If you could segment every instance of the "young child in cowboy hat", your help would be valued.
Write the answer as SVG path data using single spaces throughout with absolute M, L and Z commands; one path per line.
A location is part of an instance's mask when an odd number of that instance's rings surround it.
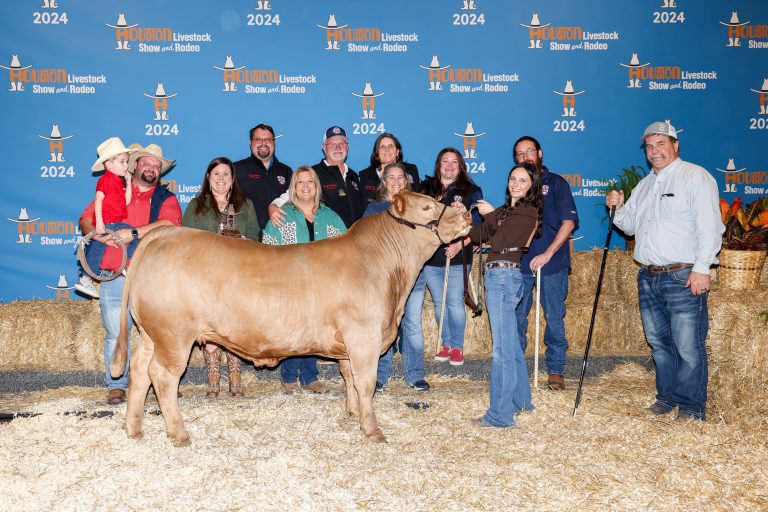
M 100 144 L 97 148 L 98 158 L 91 168 L 95 172 L 106 170 L 97 182 L 94 203 L 94 219 L 95 233 L 104 234 L 107 229 L 114 230 L 134 227 L 123 223 L 127 216 L 127 205 L 131 200 L 132 189 L 130 185 L 129 156 L 135 149 L 126 148 L 119 137 L 111 137 Z M 91 239 L 85 249 L 85 254 L 88 265 L 94 273 L 100 273 L 100 266 L 106 247 L 104 243 Z M 100 298 L 92 279 L 84 272 L 79 282 L 75 285 L 75 289 L 93 298 Z M 138 244 L 137 239 L 128 244 L 128 257 L 130 257 Z

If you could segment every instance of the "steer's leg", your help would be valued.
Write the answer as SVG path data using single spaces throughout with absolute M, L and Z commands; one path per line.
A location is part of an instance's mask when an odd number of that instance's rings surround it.
M 154 356 L 149 366 L 149 373 L 160 407 L 165 422 L 167 435 L 171 438 L 175 446 L 189 446 L 191 443 L 189 435 L 184 426 L 182 417 L 180 413 L 177 394 L 180 378 L 186 368 L 191 344 L 156 340 Z M 168 333 L 166 340 L 175 339 L 184 339 L 185 333 Z
M 142 428 L 144 413 L 144 406 L 150 383 L 148 368 L 154 352 L 154 342 L 140 326 L 140 343 L 133 355 L 130 365 L 130 376 L 127 402 L 125 426 L 127 434 L 131 438 L 137 439 L 143 436 Z
M 349 360 L 338 360 L 339 364 L 340 372 L 345 382 L 346 390 L 346 410 L 349 415 L 357 417 L 359 416 L 359 399 L 357 391 L 355 388 Z
M 376 442 L 386 442 L 386 439 L 379 427 L 373 409 L 373 397 L 377 374 L 377 368 L 382 345 L 381 336 L 373 336 L 360 330 L 356 330 L 350 333 L 345 333 L 344 339 L 356 340 L 346 346 L 348 351 L 353 383 L 357 392 L 359 407 L 361 428 L 367 437 Z M 363 321 L 362 325 L 370 325 Z

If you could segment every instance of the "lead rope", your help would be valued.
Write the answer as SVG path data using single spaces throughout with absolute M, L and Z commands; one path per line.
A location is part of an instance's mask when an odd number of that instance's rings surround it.
M 100 271 L 98 275 L 90 267 L 85 256 L 85 246 L 89 244 L 92 238 L 98 233 L 94 230 L 89 233 L 78 242 L 77 257 L 84 271 L 93 278 L 100 281 L 111 281 L 119 276 L 125 268 L 127 261 L 127 248 L 125 242 L 110 229 L 106 229 L 106 234 L 112 236 L 113 240 L 117 243 L 122 250 L 122 260 L 118 270 L 107 276 L 103 276 Z

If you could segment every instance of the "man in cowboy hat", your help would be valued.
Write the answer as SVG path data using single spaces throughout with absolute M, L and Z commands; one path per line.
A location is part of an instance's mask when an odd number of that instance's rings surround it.
M 175 161 L 163 157 L 162 147 L 153 144 L 143 147 L 138 144 L 133 144 L 127 149 L 132 150 L 127 168 L 134 170 L 131 181 L 132 193 L 132 201 L 127 206 L 127 214 L 126 223 L 135 226 L 131 229 L 118 229 L 114 234 L 127 243 L 135 239 L 139 240 L 154 228 L 165 225 L 181 225 L 182 212 L 176 196 L 164 185 L 159 183 L 160 177 L 174 165 Z M 128 382 L 128 361 L 123 375 L 117 379 L 112 378 L 109 369 L 118 336 L 122 302 L 122 294 L 125 277 L 121 275 L 114 279 L 102 282 L 100 290 L 100 304 L 103 323 L 106 331 L 104 352 L 106 369 L 107 400 L 109 404 L 117 404 L 124 401 Z M 121 251 L 113 240 L 106 235 L 97 238 L 108 246 L 101 264 L 102 269 L 113 272 L 119 269 L 122 259 Z M 94 206 L 93 202 L 86 207 L 79 220 L 81 232 L 86 235 L 95 229 L 92 221 Z M 131 316 L 127 315 L 129 332 L 131 327 Z
M 279 161 L 275 155 L 276 143 L 276 137 L 273 129 L 270 125 L 262 123 L 251 129 L 249 134 L 251 155 L 247 158 L 234 162 L 236 177 L 239 187 L 254 205 L 261 230 L 263 231 L 269 218 L 268 211 L 269 204 L 276 198 L 287 191 L 292 173 L 291 167 Z
M 669 121 L 651 123 L 646 129 L 641 139 L 653 172 L 639 182 L 625 205 L 622 192 L 612 191 L 606 196 L 606 206 L 616 209 L 614 223 L 625 233 L 637 237 L 633 258 L 641 265 L 638 276 L 638 292 L 640 312 L 646 337 L 656 366 L 656 400 L 649 410 L 656 415 L 668 414 L 678 407 L 677 420 L 705 419 L 708 373 L 705 343 L 708 329 L 708 292 L 710 288 L 710 266 L 718 263 L 716 256 L 720 250 L 724 229 L 719 210 L 719 194 L 715 180 L 705 168 L 679 159 L 678 133 Z

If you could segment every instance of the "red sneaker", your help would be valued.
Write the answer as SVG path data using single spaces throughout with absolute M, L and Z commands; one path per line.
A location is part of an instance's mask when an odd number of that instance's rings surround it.
M 463 349 L 453 348 L 450 354 L 449 364 L 455 366 L 463 365 L 464 363 Z
M 451 348 L 446 346 L 443 346 L 439 352 L 434 356 L 434 360 L 438 362 L 445 362 L 449 360 L 451 353 Z

